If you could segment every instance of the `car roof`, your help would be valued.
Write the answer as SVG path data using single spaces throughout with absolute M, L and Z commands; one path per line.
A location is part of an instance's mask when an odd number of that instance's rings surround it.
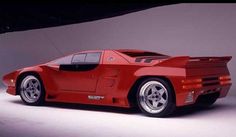
M 114 50 L 122 53 L 123 52 L 151 52 L 149 51 L 142 50 L 132 49 L 118 49 Z

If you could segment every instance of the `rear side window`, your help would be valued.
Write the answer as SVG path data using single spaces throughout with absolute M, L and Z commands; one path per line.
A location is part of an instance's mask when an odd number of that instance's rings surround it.
M 85 59 L 85 62 L 88 63 L 99 63 L 100 59 L 100 57 L 101 53 L 87 53 L 87 55 Z
M 93 52 L 91 53 L 83 53 L 74 55 L 72 60 L 72 64 L 88 64 L 90 63 L 95 64 L 99 63 L 101 54 L 100 52 Z

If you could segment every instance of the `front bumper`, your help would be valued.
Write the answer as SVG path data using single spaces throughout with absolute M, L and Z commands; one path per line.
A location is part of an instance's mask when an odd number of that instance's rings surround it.
M 6 92 L 9 94 L 14 95 L 18 95 L 16 94 L 16 90 L 15 86 L 8 86 Z

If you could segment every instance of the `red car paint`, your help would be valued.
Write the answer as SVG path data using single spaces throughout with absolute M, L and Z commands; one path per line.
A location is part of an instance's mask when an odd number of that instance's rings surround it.
M 6 75 L 2 78 L 7 88 L 7 93 L 14 95 L 19 95 L 16 89 L 19 77 L 25 73 L 34 72 L 39 75 L 43 83 L 46 93 L 45 101 L 67 102 L 87 104 L 104 105 L 111 106 L 128 107 L 132 106 L 131 92 L 134 87 L 133 87 L 138 80 L 147 77 L 158 77 L 166 79 L 170 82 L 175 92 L 176 106 L 182 106 L 195 103 L 196 99 L 201 95 L 215 92 L 219 92 L 221 97 L 225 97 L 230 89 L 231 83 L 230 74 L 227 67 L 227 63 L 232 57 L 194 57 L 184 56 L 172 57 L 156 53 L 139 50 L 96 50 L 92 51 L 85 51 L 73 54 L 100 52 L 101 54 L 99 64 L 92 69 L 86 70 L 87 64 L 80 64 L 77 66 L 79 67 L 84 65 L 85 70 L 81 71 L 76 71 L 61 70 L 60 65 L 52 61 L 52 62 L 30 67 L 23 68 Z M 193 96 L 193 101 L 189 102 L 186 101 L 190 92 Z

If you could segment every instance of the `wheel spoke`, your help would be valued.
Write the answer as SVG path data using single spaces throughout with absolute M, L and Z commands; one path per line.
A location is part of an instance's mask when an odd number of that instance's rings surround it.
M 28 87 L 24 89 L 24 88 L 21 90 L 28 92 L 30 92 L 30 88 Z
M 35 91 L 36 96 L 37 95 L 41 94 L 40 93 L 40 92 L 37 88 Z
M 163 104 L 166 102 L 166 101 L 162 96 L 161 99 L 158 101 Z
M 38 82 L 35 82 L 34 85 L 35 89 L 36 88 L 39 86 Z
M 159 92 L 161 96 L 165 93 L 165 90 L 163 88 L 157 91 Z
M 33 99 L 35 97 L 33 92 L 30 92 L 30 98 Z
M 29 84 L 29 87 L 33 87 L 34 84 L 33 83 L 31 79 L 28 84 Z
M 158 91 L 155 86 L 152 86 L 151 90 L 152 92 L 153 93 L 157 91 Z
M 148 101 L 149 100 L 153 100 L 152 96 L 154 95 L 151 94 L 147 96 Z
M 153 107 L 157 107 L 158 106 L 158 102 L 156 101 L 151 102 L 153 103 Z

